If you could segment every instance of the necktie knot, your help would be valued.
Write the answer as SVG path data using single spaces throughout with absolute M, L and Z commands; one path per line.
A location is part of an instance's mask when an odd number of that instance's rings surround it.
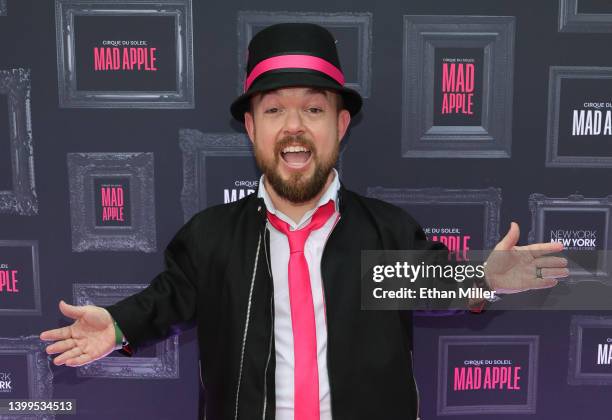
M 325 224 L 335 211 L 334 201 L 330 200 L 325 204 L 320 206 L 314 213 L 309 224 L 300 229 L 291 231 L 289 224 L 268 211 L 267 215 L 270 222 L 275 228 L 286 235 L 289 241 L 290 253 L 303 252 L 305 243 L 308 237 L 311 232 L 320 228 Z

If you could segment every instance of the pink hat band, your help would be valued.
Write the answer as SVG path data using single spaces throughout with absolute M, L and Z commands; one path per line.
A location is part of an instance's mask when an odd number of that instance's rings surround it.
M 244 93 L 248 90 L 257 77 L 266 72 L 273 70 L 292 68 L 313 70 L 321 72 L 330 77 L 342 86 L 344 86 L 345 80 L 342 71 L 329 62 L 319 57 L 308 55 L 295 55 L 291 54 L 272 57 L 259 62 L 252 70 L 246 79 L 244 85 Z

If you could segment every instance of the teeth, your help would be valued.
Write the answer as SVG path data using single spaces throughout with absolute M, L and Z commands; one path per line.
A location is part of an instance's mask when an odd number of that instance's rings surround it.
M 290 146 L 285 148 L 281 151 L 284 153 L 293 152 L 308 152 L 309 150 L 301 146 Z

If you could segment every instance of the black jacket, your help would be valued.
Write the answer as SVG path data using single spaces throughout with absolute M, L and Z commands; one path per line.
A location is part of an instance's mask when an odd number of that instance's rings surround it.
M 107 308 L 124 333 L 133 350 L 176 333 L 197 323 L 202 376 L 205 393 L 207 420 L 236 419 L 273 419 L 275 410 L 275 369 L 273 284 L 270 267 L 269 237 L 265 227 L 266 209 L 263 200 L 252 194 L 236 202 L 211 207 L 197 214 L 179 230 L 165 251 L 167 269 L 156 277 L 146 289 Z M 412 313 L 408 311 L 378 310 L 360 310 L 360 250 L 365 249 L 412 249 L 422 247 L 426 240 L 423 230 L 404 210 L 380 200 L 365 197 L 348 190 L 341 184 L 339 191 L 340 218 L 328 238 L 321 261 L 328 334 L 327 357 L 333 420 L 384 419 L 414 420 L 418 416 L 418 393 L 412 366 Z

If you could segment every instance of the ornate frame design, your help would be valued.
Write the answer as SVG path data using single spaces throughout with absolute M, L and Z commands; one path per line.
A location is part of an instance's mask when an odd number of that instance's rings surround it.
M 55 9 L 59 99 L 59 106 L 64 108 L 77 107 L 106 108 L 195 108 L 194 92 L 193 41 L 192 25 L 192 4 L 190 0 L 56 0 Z M 75 40 L 74 15 L 102 16 L 174 16 L 176 25 L 177 91 L 169 91 L 131 92 L 127 91 L 82 91 L 77 89 L 74 44 Z
M 73 251 L 77 252 L 102 250 L 155 252 L 157 248 L 156 239 L 154 178 L 154 153 L 144 152 L 137 153 L 69 153 L 67 157 L 70 191 L 72 238 Z M 93 182 L 96 177 L 125 177 L 130 179 L 130 191 L 132 218 L 132 227 L 95 226 L 95 203 Z

